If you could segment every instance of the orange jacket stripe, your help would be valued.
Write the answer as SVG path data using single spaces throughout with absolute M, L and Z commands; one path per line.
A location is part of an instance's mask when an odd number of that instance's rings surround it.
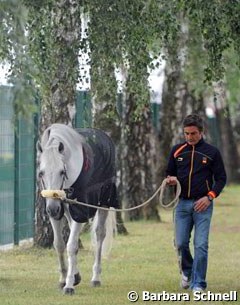
M 192 146 L 191 162 L 191 165 L 189 174 L 188 189 L 188 197 L 190 197 L 191 193 L 191 179 L 193 171 L 194 156 L 195 148 L 196 147 Z
M 174 155 L 175 159 L 181 151 L 187 146 L 187 143 L 186 143 L 180 147 L 175 151 Z

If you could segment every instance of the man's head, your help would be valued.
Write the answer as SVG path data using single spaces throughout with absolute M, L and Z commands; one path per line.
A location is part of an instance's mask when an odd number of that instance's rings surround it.
M 185 117 L 185 119 L 183 121 L 183 125 L 185 140 L 191 145 L 195 145 L 199 142 L 203 135 L 204 124 L 202 118 L 196 114 L 192 114 Z

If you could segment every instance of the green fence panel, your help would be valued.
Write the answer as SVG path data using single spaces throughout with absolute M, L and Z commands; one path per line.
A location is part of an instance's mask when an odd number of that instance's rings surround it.
M 12 92 L 11 88 L 3 86 L 5 87 L 1 87 L 0 94 L 0 160 L 0 245 L 8 244 L 13 242 L 14 232 L 14 181 L 15 171 L 14 148 L 14 129 L 12 124 L 13 112 L 12 102 L 13 100 Z
M 0 245 L 17 244 L 22 240 L 33 237 L 34 231 L 34 219 L 35 189 L 35 140 L 36 130 L 34 120 L 26 120 L 20 117 L 14 127 L 13 122 L 14 112 L 13 107 L 13 87 L 1 86 L 0 89 Z
M 154 128 L 158 131 L 160 131 L 160 118 L 161 104 L 153 103 L 151 103 L 151 109 L 152 121 Z
M 92 111 L 91 113 L 92 107 L 91 100 L 91 96 L 89 91 L 77 91 L 76 106 L 76 112 L 74 126 L 77 128 L 91 127 L 92 125 Z
M 20 240 L 29 239 L 27 238 L 33 237 L 34 229 L 34 213 L 35 191 L 35 142 L 36 138 L 35 135 L 35 131 L 34 120 L 25 121 L 22 117 L 18 123 L 18 128 L 16 134 L 16 145 L 15 143 L 16 152 L 15 150 L 17 161 L 16 184 L 16 194 L 15 209 L 17 212 L 15 224 L 16 224 L 14 244 L 18 244 Z

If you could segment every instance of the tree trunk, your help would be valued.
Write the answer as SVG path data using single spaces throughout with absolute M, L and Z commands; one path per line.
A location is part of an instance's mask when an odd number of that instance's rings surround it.
M 36 203 L 36 217 L 35 215 L 36 221 L 35 229 L 34 244 L 36 245 L 45 248 L 49 248 L 52 246 L 53 242 L 53 232 L 52 227 L 50 223 L 49 218 L 46 212 L 45 205 L 45 200 L 39 193 Z
M 153 177 L 152 146 L 152 127 L 150 111 L 150 104 L 144 106 L 141 113 L 141 117 L 137 121 L 134 116 L 137 106 L 137 101 L 135 98 L 134 94 L 127 94 L 127 98 L 123 107 L 124 114 L 123 118 L 124 124 L 122 130 L 122 141 L 121 145 L 122 149 L 122 167 L 123 195 L 124 207 L 127 208 L 134 207 L 142 203 L 152 195 L 154 191 L 153 186 L 154 184 Z M 138 220 L 142 218 L 160 220 L 157 208 L 157 202 L 155 198 L 148 205 L 143 208 L 134 210 L 125 215 L 125 220 Z
M 121 163 L 120 159 L 121 155 L 120 145 L 121 129 L 119 120 L 116 118 L 118 117 L 117 106 L 118 100 L 116 101 L 117 86 L 114 73 L 114 67 L 110 64 L 111 65 L 106 65 L 104 70 L 98 67 L 95 72 L 94 76 L 92 78 L 91 86 L 94 97 L 93 102 L 93 114 L 94 112 L 93 123 L 94 127 L 99 128 L 108 133 L 112 139 L 115 145 L 116 151 L 116 157 L 117 179 L 119 207 L 120 208 L 122 207 L 121 200 L 121 184 L 120 182 L 121 178 L 120 169 Z M 117 217 L 117 232 L 120 234 L 127 235 L 128 233 L 123 221 L 121 212 L 117 212 L 116 219 Z M 109 81 L 116 90 L 113 96 L 111 93 L 115 91 L 114 90 L 101 90 L 101 86 L 105 86 L 97 79 L 102 79 L 103 77 L 105 81 L 109 79 Z M 102 71 L 104 71 L 104 75 L 100 75 Z M 100 87 L 99 89 L 98 84 Z
M 161 166 L 159 171 L 159 175 L 162 179 L 164 178 L 169 154 L 172 146 L 184 140 L 182 122 L 185 116 L 193 112 L 200 114 L 204 114 L 204 107 L 203 98 L 196 100 L 193 95 L 189 92 L 187 84 L 183 81 L 183 73 L 186 62 L 186 55 L 187 51 L 186 49 L 188 38 L 188 26 L 185 22 L 183 16 L 179 16 L 182 18 L 182 30 L 179 36 L 176 36 L 174 41 L 172 41 L 172 47 L 169 43 L 168 49 L 166 51 L 168 58 L 165 68 L 165 80 L 163 85 L 162 98 L 162 104 L 160 118 L 160 132 L 159 136 L 160 140 L 161 156 Z
M 215 100 L 216 112 L 217 121 L 220 133 L 221 146 L 219 148 L 222 154 L 227 174 L 228 182 L 229 183 L 239 182 L 240 175 L 238 171 L 239 167 L 239 156 L 236 143 L 234 136 L 234 133 L 231 120 L 230 110 L 229 109 L 225 85 L 223 81 L 220 81 L 214 84 L 214 88 L 216 96 Z
M 230 116 L 229 108 L 227 104 L 224 109 L 218 110 L 217 113 L 218 120 L 220 132 L 222 144 L 220 148 L 220 150 L 222 153 L 223 158 L 226 169 L 228 179 L 228 183 L 238 183 L 239 181 L 240 175 L 238 171 L 239 167 L 239 157 L 235 140 L 234 139 L 234 134 Z
M 50 125 L 57 122 L 60 123 L 72 125 L 73 116 L 70 110 L 74 108 L 76 96 L 76 87 L 78 76 L 78 60 L 79 46 L 81 35 L 81 22 L 79 5 L 77 0 L 61 0 L 56 3 L 51 12 L 52 32 L 52 42 L 55 44 L 47 46 L 49 48 L 54 48 L 54 57 L 51 62 L 56 63 L 50 68 L 54 69 L 48 72 L 53 75 L 51 82 L 46 86 L 45 84 L 40 87 L 41 111 L 40 132 L 39 136 L 41 136 L 42 132 Z M 36 204 L 36 226 L 35 243 L 40 246 L 49 247 L 52 245 L 53 239 L 53 235 L 51 226 L 48 217 L 46 217 L 45 206 L 41 199 Z M 69 230 L 64 228 L 65 240 L 67 240 Z M 48 40 L 46 36 L 46 41 Z
M 119 189 L 120 185 L 120 178 L 121 180 L 119 168 L 120 168 L 120 158 L 121 154 L 120 147 L 120 132 L 121 134 L 119 123 L 114 117 L 107 117 L 107 112 L 112 110 L 107 108 L 109 107 L 103 102 L 99 102 L 102 101 L 98 95 L 98 105 L 96 110 L 95 108 L 95 113 L 94 126 L 103 130 L 108 133 L 114 142 L 115 143 L 116 151 L 116 164 L 118 176 L 117 182 L 118 188 L 118 192 L 119 208 L 123 207 L 122 206 L 121 201 L 121 190 Z M 122 214 L 119 212 L 117 212 L 117 230 L 119 234 L 127 235 L 129 233 L 128 232 L 124 224 L 124 222 L 122 218 Z M 101 110 L 99 109 L 102 108 Z
M 202 97 L 196 99 L 188 90 L 187 84 L 182 80 L 181 72 L 179 71 L 171 72 L 169 75 L 166 69 L 166 74 L 165 81 L 163 89 L 162 104 L 161 118 L 160 123 L 160 133 L 161 161 L 161 166 L 159 174 L 162 180 L 165 176 L 165 171 L 167 164 L 169 154 L 172 146 L 184 140 L 182 122 L 185 116 L 192 113 L 196 113 L 200 115 L 205 118 L 205 110 L 204 101 Z

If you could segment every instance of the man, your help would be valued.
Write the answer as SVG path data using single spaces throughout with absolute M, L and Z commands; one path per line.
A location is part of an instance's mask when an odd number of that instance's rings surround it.
M 176 185 L 177 178 L 181 185 L 181 195 L 175 213 L 176 244 L 180 259 L 182 275 L 181 280 L 181 287 L 185 289 L 191 288 L 194 291 L 202 291 L 206 289 L 207 285 L 206 278 L 208 258 L 208 241 L 210 225 L 213 208 L 213 199 L 217 197 L 223 189 L 226 183 L 226 174 L 222 158 L 218 149 L 204 141 L 203 136 L 203 130 L 204 126 L 202 118 L 195 114 L 187 116 L 183 122 L 183 129 L 186 142 L 181 144 L 175 145 L 172 149 L 167 168 L 167 183 L 170 185 Z M 192 256 L 189 246 L 191 234 L 194 227 L 194 259 Z

